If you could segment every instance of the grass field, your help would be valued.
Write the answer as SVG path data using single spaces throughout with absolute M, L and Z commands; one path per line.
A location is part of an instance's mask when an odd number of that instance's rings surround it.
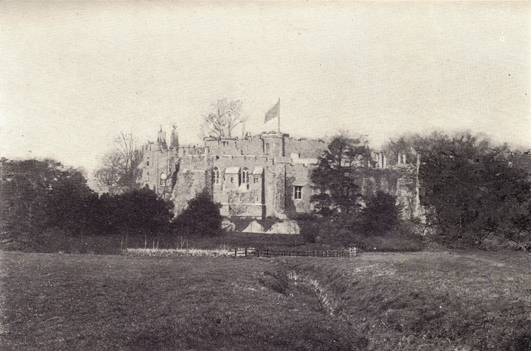
M 448 252 L 390 253 L 366 253 L 354 258 L 307 258 L 247 259 L 200 257 L 171 258 L 0 252 L 2 288 L 0 336 L 2 350 L 527 350 L 531 347 L 531 257 L 523 253 Z

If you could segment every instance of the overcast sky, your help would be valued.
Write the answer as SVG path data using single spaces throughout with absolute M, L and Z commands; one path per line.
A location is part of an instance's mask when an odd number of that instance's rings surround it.
M 52 157 L 68 165 L 93 171 L 112 146 L 112 139 L 120 132 L 131 133 L 142 142 L 155 139 L 160 125 L 169 133 L 173 124 L 177 125 L 181 143 L 199 143 L 201 116 L 209 112 L 212 103 L 221 98 L 241 99 L 248 118 L 246 129 L 254 133 L 276 129 L 276 120 L 264 125 L 264 114 L 281 98 L 281 130 L 297 137 L 325 137 L 342 129 L 368 135 L 372 145 L 378 147 L 390 138 L 408 132 L 469 130 L 486 133 L 496 140 L 531 147 L 530 5 L 515 3 L 283 3 L 236 3 L 210 4 L 161 2 L 18 2 L 1 1 L 0 9 L 0 156 L 11 158 Z

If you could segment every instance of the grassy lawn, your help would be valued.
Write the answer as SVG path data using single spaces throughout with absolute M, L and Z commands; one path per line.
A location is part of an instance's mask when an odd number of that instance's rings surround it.
M 247 259 L 196 257 L 169 258 L 0 252 L 3 297 L 1 334 L 2 350 L 454 350 L 528 350 L 531 345 L 531 261 L 529 254 L 507 253 L 424 252 L 414 253 L 366 253 L 354 258 L 307 258 Z

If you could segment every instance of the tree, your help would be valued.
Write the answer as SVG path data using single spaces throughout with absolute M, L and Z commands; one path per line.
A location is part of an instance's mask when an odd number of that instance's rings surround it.
M 143 157 L 142 153 L 137 146 L 137 140 L 130 134 L 121 133 L 114 140 L 115 149 L 105 156 L 103 160 L 103 166 L 95 172 L 95 176 L 98 181 L 99 186 L 112 194 L 118 194 L 141 187 L 138 181 L 141 175 L 141 172 L 138 167 L 141 162 Z
M 525 221 L 521 218 L 510 218 L 516 214 L 527 215 L 526 207 L 531 194 L 530 187 L 526 173 L 520 169 L 511 165 L 515 154 L 507 145 L 493 146 L 487 139 L 467 133 L 457 134 L 451 137 L 440 133 L 434 133 L 427 137 L 416 136 L 413 140 L 413 147 L 420 155 L 421 162 L 419 176 L 424 195 L 422 200 L 427 209 L 427 222 L 438 229 L 437 239 L 445 243 L 459 242 L 468 245 L 479 245 L 491 235 L 501 235 L 512 232 Z
M 367 235 L 383 235 L 389 232 L 397 226 L 399 222 L 399 215 L 400 213 L 399 208 L 396 204 L 396 197 L 384 192 L 378 191 L 375 196 L 367 200 L 366 206 L 362 212 L 362 224 L 363 232 Z
M 86 210 L 90 202 L 98 197 L 87 185 L 86 179 L 80 171 L 72 168 L 66 168 L 60 163 L 50 159 L 42 161 L 36 160 L 14 161 L 2 160 L 1 197 L 0 208 L 2 220 L 1 225 L 2 234 L 25 241 L 46 228 L 56 228 L 68 230 L 76 229 L 83 230 L 87 228 L 77 225 L 87 223 Z
M 318 167 L 311 172 L 310 178 L 315 187 L 320 190 L 319 194 L 316 194 L 311 197 L 311 201 L 315 206 L 317 212 L 322 215 L 329 215 L 335 213 L 351 214 L 359 211 L 360 200 L 361 196 L 359 189 L 359 169 L 364 167 L 365 163 L 369 161 L 369 151 L 359 138 L 353 138 L 343 131 L 342 135 L 335 136 L 318 161 Z
M 175 228 L 188 234 L 200 236 L 213 236 L 220 235 L 222 232 L 221 228 L 222 218 L 219 210 L 220 206 L 212 201 L 207 192 L 202 192 L 188 202 L 188 207 L 175 219 L 174 224 Z
M 49 189 L 44 203 L 47 214 L 47 226 L 61 229 L 67 232 L 71 235 L 76 235 L 91 232 L 94 226 L 94 210 L 99 205 L 98 200 L 98 195 L 87 186 L 87 181 L 81 172 L 71 169 L 64 175 L 62 179 Z
M 146 188 L 135 189 L 106 199 L 106 206 L 112 216 L 109 220 L 108 224 L 116 230 L 145 235 L 155 235 L 167 229 L 173 216 L 173 203 L 158 197 L 154 191 Z
M 383 150 L 387 157 L 387 164 L 392 166 L 396 164 L 397 161 L 401 155 L 405 155 L 407 163 L 415 163 L 417 155 L 413 145 L 418 138 L 418 135 L 408 135 L 401 136 L 401 137 L 395 140 L 391 140 L 383 146 Z
M 212 105 L 213 112 L 211 112 L 202 118 L 204 119 L 203 126 L 203 137 L 227 138 L 231 138 L 234 130 L 238 125 L 243 125 L 248 117 L 243 115 L 242 108 L 242 102 L 239 100 L 233 101 L 229 101 L 225 98 L 218 101 Z

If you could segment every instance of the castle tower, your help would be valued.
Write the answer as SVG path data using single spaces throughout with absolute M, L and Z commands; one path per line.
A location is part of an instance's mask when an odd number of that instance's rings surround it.
M 174 152 L 177 152 L 179 148 L 179 144 L 178 137 L 177 128 L 174 124 L 173 127 L 171 135 L 170 148 L 174 150 Z
M 162 125 L 160 128 L 160 131 L 158 132 L 157 143 L 161 151 L 162 150 L 167 150 L 166 135 L 166 134 L 162 129 Z
M 284 157 L 285 151 L 285 144 L 284 139 L 285 135 L 280 133 L 264 133 L 260 136 L 263 141 L 263 148 L 264 146 L 263 152 L 265 156 L 278 157 Z

